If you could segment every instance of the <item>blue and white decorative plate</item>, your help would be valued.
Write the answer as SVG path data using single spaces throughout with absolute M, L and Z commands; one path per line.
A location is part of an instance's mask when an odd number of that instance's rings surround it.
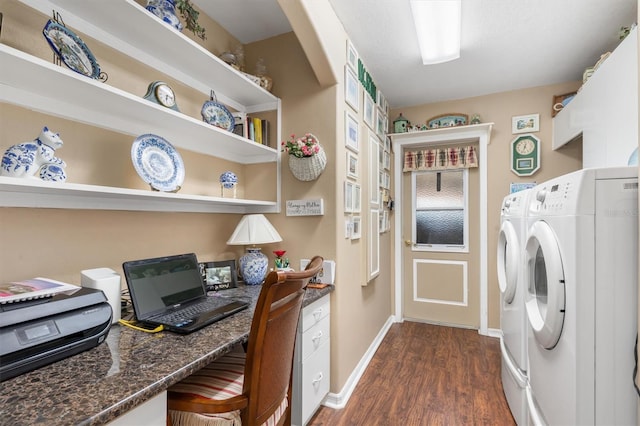
M 166 192 L 170 192 L 179 190 L 184 181 L 185 173 L 185 169 L 183 161 L 180 155 L 170 143 L 158 135 L 150 134 L 144 134 L 134 140 L 131 151 L 132 161 L 135 169 L 139 176 L 155 190 Z
M 223 105 L 213 100 L 209 100 L 204 103 L 201 112 L 204 121 L 210 124 L 224 129 L 231 132 L 234 130 L 235 122 L 234 118 L 230 111 Z
M 59 23 L 49 20 L 43 29 L 43 33 L 51 48 L 67 67 L 76 72 L 94 79 L 98 78 L 100 74 L 100 68 L 93 54 L 81 39 L 72 31 Z

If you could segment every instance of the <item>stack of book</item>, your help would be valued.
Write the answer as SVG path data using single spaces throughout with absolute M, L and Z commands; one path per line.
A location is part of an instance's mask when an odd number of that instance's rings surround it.
M 252 117 L 244 113 L 234 113 L 235 124 L 234 133 L 261 144 L 271 147 L 269 139 L 269 121 L 255 117 Z

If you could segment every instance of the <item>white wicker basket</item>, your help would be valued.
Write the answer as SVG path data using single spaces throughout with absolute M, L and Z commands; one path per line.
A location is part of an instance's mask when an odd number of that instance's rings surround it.
M 326 155 L 321 145 L 319 152 L 312 156 L 299 158 L 289 154 L 289 167 L 292 173 L 298 180 L 305 181 L 312 181 L 318 178 L 325 168 L 327 161 Z

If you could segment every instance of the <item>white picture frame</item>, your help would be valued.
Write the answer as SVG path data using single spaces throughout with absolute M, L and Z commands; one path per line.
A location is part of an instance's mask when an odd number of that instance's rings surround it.
M 384 142 L 384 150 L 389 153 L 391 152 L 391 138 L 388 136 L 387 135 L 384 139 L 383 144 Z
M 386 170 L 390 170 L 391 160 L 390 154 L 389 152 L 385 150 L 383 153 L 383 168 Z
M 379 144 L 378 139 L 374 132 L 370 130 L 369 135 L 369 204 L 373 206 L 378 206 L 380 201 L 379 198 L 379 183 L 380 177 L 379 168 L 380 164 L 379 157 Z
M 363 91 L 363 120 L 370 129 L 375 130 L 376 110 L 374 102 L 370 95 L 365 91 Z
M 352 193 L 353 197 L 352 202 L 352 212 L 356 213 L 360 213 L 361 211 L 361 186 L 358 184 L 353 184 L 353 188 Z
M 354 152 L 359 152 L 359 124 L 356 116 L 352 114 L 347 110 L 345 112 L 345 146 Z
M 354 183 L 345 180 L 344 185 L 344 213 L 353 213 L 353 202 L 354 198 L 353 194 L 354 190 Z
M 384 139 L 386 135 L 386 130 L 387 126 L 386 121 L 386 117 L 382 112 L 380 108 L 376 108 L 376 132 L 380 139 Z
M 357 77 L 354 70 L 352 70 L 349 66 L 345 66 L 345 76 L 344 80 L 345 90 L 345 101 L 355 112 L 359 112 L 359 85 Z
M 358 67 L 358 64 L 359 56 L 355 48 L 349 39 L 348 41 L 347 39 L 346 56 L 346 62 L 349 67 L 354 71 L 357 71 Z
M 527 114 L 529 115 L 513 116 L 512 119 L 512 134 L 517 134 L 535 132 L 539 132 L 539 114 Z
M 351 239 L 354 240 L 360 239 L 362 234 L 362 231 L 361 216 L 353 216 L 351 219 Z
M 346 174 L 347 178 L 357 180 L 359 173 L 359 160 L 358 155 L 350 151 L 347 151 L 346 156 Z
M 379 219 L 380 213 L 378 209 L 371 209 L 369 218 L 368 249 L 368 281 L 370 281 L 379 275 L 380 269 L 380 246 Z

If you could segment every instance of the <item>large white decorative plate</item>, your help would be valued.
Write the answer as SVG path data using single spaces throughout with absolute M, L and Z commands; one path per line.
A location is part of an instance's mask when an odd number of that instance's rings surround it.
M 43 34 L 54 52 L 63 62 L 67 67 L 76 72 L 94 79 L 98 78 L 100 74 L 100 68 L 93 54 L 81 39 L 72 31 L 59 23 L 49 20 L 43 30 Z
M 139 176 L 155 190 L 166 192 L 170 192 L 179 190 L 184 181 L 185 173 L 184 163 L 180 155 L 170 143 L 158 135 L 150 134 L 144 134 L 134 140 L 131 151 L 132 161 L 135 169 Z
M 209 100 L 204 103 L 201 112 L 204 121 L 215 126 L 219 127 L 231 132 L 234 130 L 235 122 L 233 115 L 230 112 L 225 106 L 213 100 Z

